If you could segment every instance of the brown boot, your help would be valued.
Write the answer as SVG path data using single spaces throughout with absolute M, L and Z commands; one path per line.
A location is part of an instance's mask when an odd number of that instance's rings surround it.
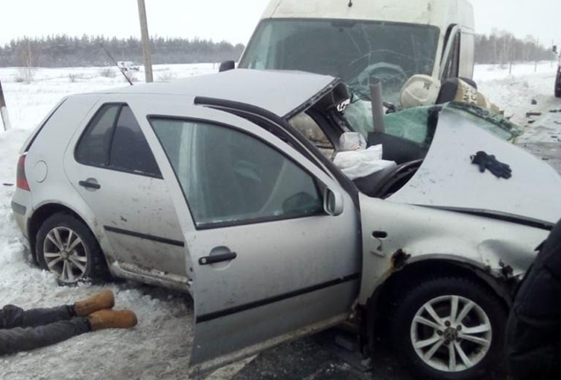
M 88 318 L 93 332 L 94 331 L 112 328 L 129 328 L 134 327 L 137 323 L 137 319 L 136 315 L 133 311 L 129 310 L 102 310 L 91 314 Z
M 85 300 L 74 303 L 74 310 L 77 316 L 88 316 L 93 313 L 100 310 L 111 309 L 115 305 L 114 295 L 111 290 L 105 290 Z

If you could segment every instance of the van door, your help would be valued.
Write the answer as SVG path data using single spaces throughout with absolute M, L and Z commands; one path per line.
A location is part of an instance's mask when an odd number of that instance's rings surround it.
M 146 133 L 173 197 L 184 235 L 189 274 L 192 274 L 195 309 L 195 333 L 191 359 L 192 370 L 197 371 L 213 368 L 255 353 L 276 344 L 338 324 L 348 317 L 358 293 L 361 257 L 358 213 L 351 198 L 337 182 L 285 142 L 246 120 L 227 113 L 200 107 L 190 107 L 171 98 L 163 102 L 149 101 L 136 103 L 136 107 L 145 112 Z M 330 216 L 324 209 L 326 188 L 329 195 L 327 209 L 332 211 Z

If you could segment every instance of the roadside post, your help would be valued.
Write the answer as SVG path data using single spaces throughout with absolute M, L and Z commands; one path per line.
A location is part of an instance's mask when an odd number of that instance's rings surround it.
M 148 29 L 145 0 L 138 0 L 138 5 L 142 39 L 145 73 L 146 82 L 148 83 L 153 82 L 153 76 L 151 56 L 150 47 L 150 41 Z
M 4 130 L 6 131 L 11 128 L 11 124 L 10 123 L 7 109 L 4 95 L 2 87 L 1 79 L 0 81 L 0 112 L 3 123 Z

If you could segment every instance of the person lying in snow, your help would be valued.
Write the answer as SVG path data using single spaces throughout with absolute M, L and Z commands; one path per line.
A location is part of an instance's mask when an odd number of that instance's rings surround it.
M 131 328 L 137 324 L 137 318 L 134 312 L 127 310 L 111 310 L 114 305 L 114 296 L 112 291 L 107 290 L 82 301 L 77 302 L 73 305 L 68 305 L 47 309 L 35 309 L 25 311 L 18 307 L 11 305 L 4 306 L 0 311 L 0 356 L 30 350 L 55 344 L 87 332 L 111 328 Z

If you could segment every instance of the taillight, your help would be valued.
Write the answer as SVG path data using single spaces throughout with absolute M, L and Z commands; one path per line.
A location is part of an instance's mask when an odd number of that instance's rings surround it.
M 25 162 L 26 156 L 22 154 L 19 159 L 17 167 L 17 188 L 28 191 L 30 191 L 29 185 L 25 174 Z

